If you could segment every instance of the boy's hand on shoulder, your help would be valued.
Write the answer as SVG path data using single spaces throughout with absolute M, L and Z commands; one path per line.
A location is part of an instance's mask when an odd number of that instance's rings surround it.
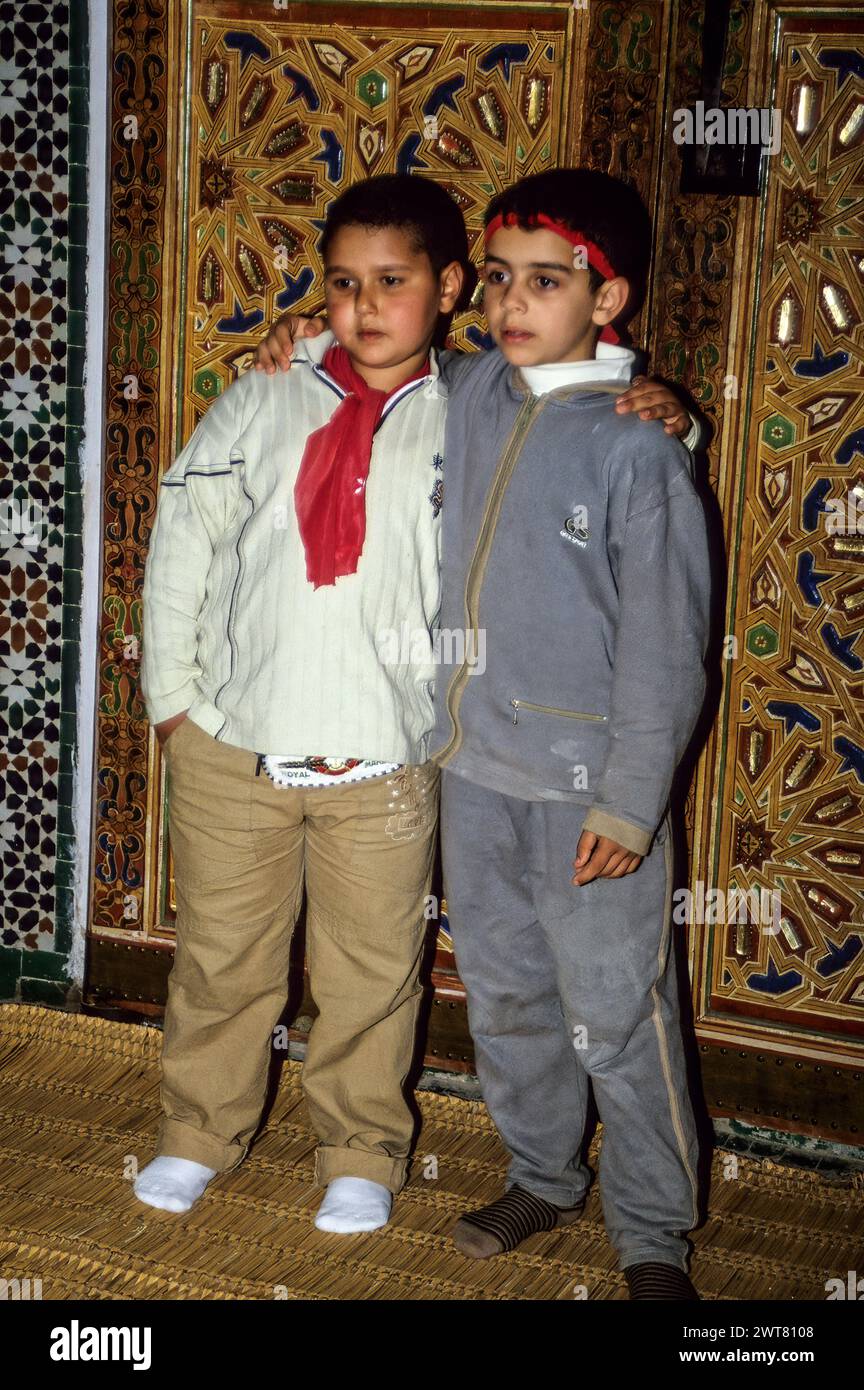
M 178 725 L 187 717 L 188 711 L 183 711 L 155 725 L 154 730 L 161 749 L 164 748 L 166 740 Z
M 692 418 L 681 401 L 665 383 L 643 376 L 636 376 L 629 387 L 616 401 L 616 413 L 637 412 L 641 420 L 663 419 L 665 433 L 682 438 L 688 434 L 692 426 Z
M 295 341 L 305 337 L 316 337 L 328 327 L 327 318 L 304 316 L 287 313 L 280 316 L 271 327 L 266 338 L 258 345 L 253 366 L 256 371 L 264 371 L 269 375 L 275 374 L 277 367 L 287 371 L 290 367 Z
M 618 878 L 635 871 L 641 863 L 643 856 L 632 852 L 615 840 L 605 836 L 599 836 L 591 831 L 582 831 L 573 865 L 577 872 L 571 881 L 579 887 L 598 877 Z

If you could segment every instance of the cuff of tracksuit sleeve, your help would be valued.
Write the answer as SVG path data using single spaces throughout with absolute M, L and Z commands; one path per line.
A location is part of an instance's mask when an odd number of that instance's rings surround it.
M 691 423 L 691 427 L 687 434 L 681 438 L 681 442 L 691 453 L 695 451 L 699 444 L 701 436 L 701 427 L 699 422 L 692 412 L 688 412 Z
M 613 839 L 631 852 L 644 857 L 647 853 L 655 832 L 645 830 L 631 822 L 595 808 L 590 808 L 583 823 L 582 829 Z

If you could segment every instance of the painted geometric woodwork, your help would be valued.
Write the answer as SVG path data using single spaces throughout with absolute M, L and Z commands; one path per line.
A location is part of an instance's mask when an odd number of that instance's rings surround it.
M 716 773 L 709 833 L 697 869 L 708 884 L 776 895 L 777 908 L 761 922 L 704 923 L 701 930 L 700 988 L 703 1017 L 722 1035 L 795 1038 L 797 1046 L 853 1057 L 864 1051 L 864 504 L 864 405 L 861 400 L 864 291 L 864 28 L 814 16 L 793 22 L 784 16 L 774 63 L 777 107 L 783 112 L 782 146 L 769 165 L 764 215 L 753 266 L 755 316 L 739 347 L 741 466 L 725 481 L 730 585 L 724 696 L 717 724 Z
M 385 172 L 419 174 L 436 179 L 453 195 L 466 218 L 474 257 L 479 260 L 482 211 L 493 193 L 516 178 L 556 162 L 566 117 L 564 82 L 565 26 L 532 36 L 516 25 L 488 36 L 469 22 L 458 29 L 428 27 L 419 35 L 384 22 L 332 29 L 320 23 L 283 22 L 271 15 L 259 22 L 199 12 L 193 21 L 189 165 L 190 169 L 186 319 L 190 327 L 184 356 L 183 433 L 236 375 L 248 366 L 264 327 L 287 308 L 303 311 L 322 301 L 322 266 L 316 243 L 329 204 L 350 182 Z M 477 309 L 461 317 L 452 339 L 461 346 L 479 346 L 484 340 Z

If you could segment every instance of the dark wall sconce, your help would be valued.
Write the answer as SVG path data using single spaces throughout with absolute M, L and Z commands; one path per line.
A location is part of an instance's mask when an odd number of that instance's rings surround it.
M 731 0 L 707 0 L 704 13 L 701 97 L 695 104 L 673 111 L 672 138 L 678 146 L 681 162 L 680 193 L 685 194 L 708 194 L 758 197 L 763 186 L 768 155 L 779 136 L 780 113 L 767 108 L 746 110 L 721 106 L 724 64 Z

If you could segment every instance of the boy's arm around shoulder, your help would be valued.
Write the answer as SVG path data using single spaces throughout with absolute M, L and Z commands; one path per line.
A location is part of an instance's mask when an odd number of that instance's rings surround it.
M 609 745 L 605 768 L 583 828 L 610 837 L 640 856 L 646 854 L 667 805 L 674 772 L 692 736 L 707 688 L 704 661 L 708 639 L 710 611 L 710 566 L 704 509 L 691 480 L 690 461 L 683 447 L 657 429 L 653 436 L 651 455 L 621 466 L 630 475 L 623 525 L 615 551 L 619 605 L 608 727 Z M 615 448 L 632 451 L 635 431 L 617 441 Z
M 233 383 L 209 408 L 189 440 L 160 481 L 155 522 L 151 533 L 143 587 L 142 648 L 140 687 L 150 722 L 155 725 L 189 708 L 200 692 L 197 683 L 202 671 L 197 660 L 197 620 L 205 597 L 207 576 L 216 543 L 234 514 L 241 492 L 241 459 L 237 445 L 250 404 L 250 390 L 259 392 L 267 378 L 250 372 Z

